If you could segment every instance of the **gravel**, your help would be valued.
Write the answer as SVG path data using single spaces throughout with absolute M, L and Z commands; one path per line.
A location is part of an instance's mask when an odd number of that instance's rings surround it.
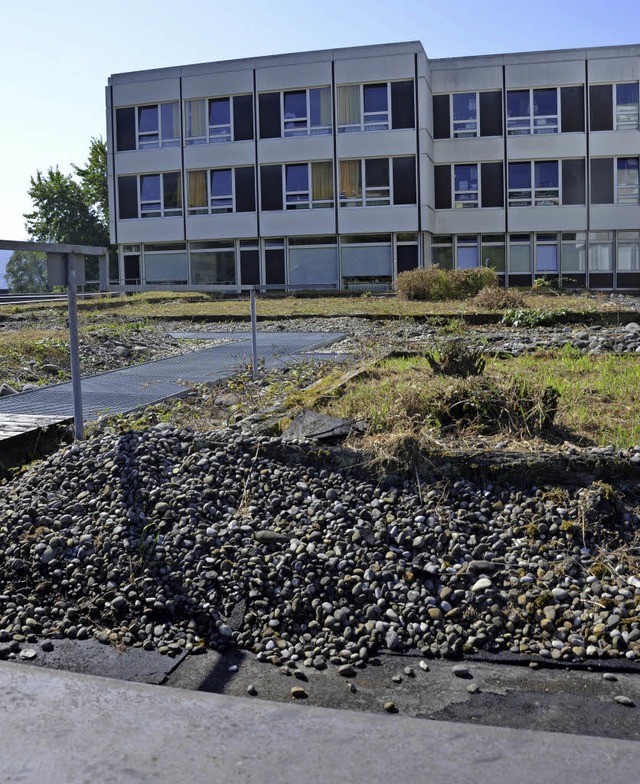
M 0 658 L 14 657 L 21 648 L 44 639 L 93 637 L 116 646 L 134 646 L 167 654 L 233 646 L 254 652 L 258 659 L 294 670 L 301 664 L 321 670 L 329 666 L 363 667 L 382 651 L 417 651 L 427 657 L 503 651 L 565 662 L 599 659 L 636 660 L 640 655 L 640 584 L 636 554 L 639 516 L 600 482 L 568 488 L 560 505 L 555 494 L 538 487 L 478 486 L 464 480 L 418 487 L 410 482 L 384 487 L 356 470 L 337 470 L 326 451 L 305 442 L 292 442 L 231 429 L 203 434 L 162 424 L 143 431 L 104 435 L 68 447 L 0 486 Z M 631 459 L 632 451 L 617 456 Z

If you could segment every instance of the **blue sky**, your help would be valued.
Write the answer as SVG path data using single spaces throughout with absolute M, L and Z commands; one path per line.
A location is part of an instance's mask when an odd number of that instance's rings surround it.
M 322 0 L 313 3 L 300 0 L 190 0 L 182 3 L 175 0 L 114 0 L 100 4 L 86 0 L 2 0 L 0 69 L 0 239 L 26 239 L 22 214 L 32 208 L 27 192 L 31 175 L 57 164 L 63 172 L 71 172 L 70 163 L 84 163 L 91 136 L 105 135 L 104 87 L 110 74 L 166 66 L 307 50 L 420 39 L 432 58 L 518 51 L 640 43 L 640 0 L 436 0 Z

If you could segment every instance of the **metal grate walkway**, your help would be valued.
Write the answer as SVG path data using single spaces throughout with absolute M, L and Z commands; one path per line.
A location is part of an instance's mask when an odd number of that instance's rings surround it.
M 190 383 L 211 383 L 234 375 L 244 369 L 251 361 L 251 334 L 236 332 L 180 333 L 181 337 L 200 339 L 227 339 L 233 342 L 161 360 L 152 361 L 82 379 L 83 414 L 85 421 L 105 416 L 128 412 L 173 396 L 184 394 L 186 385 Z M 267 369 L 292 364 L 303 359 L 335 359 L 337 355 L 331 353 L 313 354 L 318 350 L 344 337 L 343 333 L 307 333 L 271 332 L 257 334 L 258 357 Z M 73 416 L 72 393 L 71 382 L 64 383 L 0 398 L 0 418 L 5 419 L 17 414 L 28 415 L 43 415 L 64 418 Z

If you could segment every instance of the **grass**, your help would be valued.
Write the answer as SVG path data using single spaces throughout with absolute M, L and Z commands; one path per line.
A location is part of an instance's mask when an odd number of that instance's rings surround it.
M 480 306 L 472 300 L 452 300 L 445 302 L 421 302 L 402 300 L 393 296 L 387 297 L 355 296 L 307 297 L 291 295 L 258 297 L 258 313 L 260 317 L 299 316 L 359 316 L 387 317 L 462 316 L 473 313 L 495 312 L 494 308 Z M 95 300 L 80 301 L 78 305 L 81 320 L 88 322 L 111 318 L 138 320 L 149 318 L 188 318 L 210 316 L 218 318 L 231 317 L 249 317 L 249 299 L 227 299 L 201 292 L 148 292 L 124 297 L 106 297 Z M 544 310 L 556 310 L 564 308 L 573 313 L 593 313 L 602 311 L 605 304 L 608 311 L 624 310 L 624 305 L 613 304 L 605 297 L 596 298 L 572 295 L 545 296 L 533 293 L 523 294 L 525 308 Z M 66 302 L 35 305 L 5 306 L 0 308 L 0 316 L 21 313 L 32 319 L 47 313 L 66 312 Z
M 526 385 L 530 388 L 554 387 L 560 394 L 554 432 L 557 440 L 569 440 L 578 444 L 613 445 L 622 448 L 640 444 L 640 410 L 636 404 L 634 392 L 640 386 L 640 357 L 583 355 L 571 347 L 563 350 L 540 352 L 506 360 L 488 359 L 484 378 L 497 386 Z M 340 395 L 322 405 L 322 410 L 332 415 L 367 420 L 370 435 L 388 432 L 412 432 L 439 438 L 439 405 L 449 394 L 453 385 L 451 378 L 434 375 L 425 357 L 386 359 L 366 374 L 355 379 Z

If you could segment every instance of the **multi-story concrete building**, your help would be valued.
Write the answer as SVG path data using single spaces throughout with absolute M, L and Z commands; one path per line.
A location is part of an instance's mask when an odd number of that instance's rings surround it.
M 273 56 L 112 75 L 107 90 L 111 240 L 119 246 L 119 285 L 138 287 L 166 286 L 231 287 L 250 285 L 373 288 L 390 286 L 398 272 L 435 263 L 443 267 L 468 268 L 483 264 L 493 265 L 508 285 L 531 285 L 536 276 L 557 277 L 596 289 L 640 288 L 639 99 L 640 45 L 429 60 L 419 41 Z

